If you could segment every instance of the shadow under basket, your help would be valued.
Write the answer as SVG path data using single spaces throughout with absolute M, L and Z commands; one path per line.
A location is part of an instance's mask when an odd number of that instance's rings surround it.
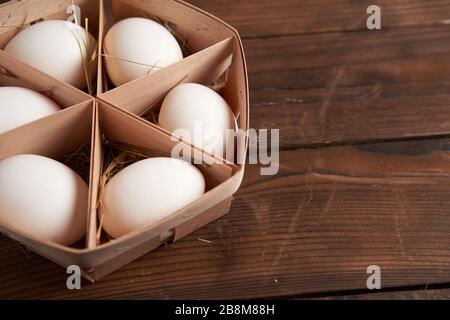
M 249 122 L 248 84 L 247 73 L 241 40 L 236 30 L 213 16 L 181 0 L 114 0 L 112 11 L 115 19 L 121 19 L 131 16 L 150 16 L 169 24 L 188 40 L 192 53 L 180 62 L 109 91 L 103 81 L 104 73 L 103 59 L 98 59 L 97 99 L 64 83 L 58 83 L 51 93 L 64 109 L 54 114 L 0 135 L 0 160 L 13 155 L 27 153 L 44 155 L 65 163 L 84 176 L 89 183 L 89 201 L 85 241 L 69 246 L 64 246 L 0 226 L 0 231 L 35 252 L 64 267 L 71 265 L 79 266 L 84 277 L 93 282 L 123 266 L 168 241 L 176 241 L 229 212 L 233 195 L 238 189 L 243 179 L 248 141 L 240 145 L 240 158 L 234 164 L 215 157 L 182 141 L 173 140 L 169 132 L 140 116 L 147 112 L 157 112 L 159 108 L 158 101 L 179 83 L 194 82 L 210 85 L 226 74 L 226 83 L 220 92 L 231 107 L 241 129 L 248 130 Z M 107 152 L 138 154 L 135 160 L 151 157 L 169 155 L 175 146 L 181 146 L 191 154 L 206 179 L 206 192 L 201 198 L 156 223 L 141 228 L 116 239 L 111 239 L 105 236 L 98 213 L 105 181 L 102 175 L 112 158 L 106 156 Z M 8 5 L 0 6 L 0 20 L 3 16 L 12 26 L 25 19 L 25 24 L 39 19 L 62 18 L 71 1 L 61 0 L 44 1 L 30 0 L 17 0 Z M 11 74 L 23 80 L 18 80 L 24 86 L 37 89 L 51 85 L 54 79 L 28 66 L 24 66 L 11 56 L 0 51 L 0 65 L 12 73 L 0 74 L 0 83 L 14 84 L 15 79 Z M 108 26 L 105 20 L 104 1 L 78 0 L 74 3 L 80 6 L 90 20 L 100 22 L 90 30 L 98 30 L 99 54 L 102 54 L 102 41 Z M 6 28 L 0 35 L 0 45 L 4 44 L 17 32 L 17 28 Z M 81 156 L 85 164 L 85 172 L 70 161 L 75 156 Z M 22 9 L 27 11 L 23 19 L 9 17 Z M 27 76 L 26 70 L 32 70 L 32 76 Z

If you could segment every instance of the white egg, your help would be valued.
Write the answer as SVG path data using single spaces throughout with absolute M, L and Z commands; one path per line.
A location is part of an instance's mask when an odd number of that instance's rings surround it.
M 60 20 L 49 20 L 32 25 L 21 31 L 8 43 L 4 50 L 30 65 L 60 80 L 82 89 L 87 86 L 86 78 L 83 64 L 83 60 L 86 62 L 92 76 L 94 76 L 96 71 L 96 67 L 95 63 L 88 64 L 91 58 L 96 45 L 96 41 L 92 35 L 87 32 L 84 28 L 71 22 Z
M 42 94 L 26 88 L 18 87 L 10 87 L 0 87 L 0 134 L 12 129 L 16 128 L 25 124 L 54 113 L 60 110 L 60 108 L 53 100 Z
M 200 198 L 205 191 L 205 181 L 201 172 L 193 165 L 180 159 L 160 157 L 148 159 L 137 162 L 129 166 L 113 177 L 105 187 L 100 214 L 104 215 L 103 228 L 110 236 L 117 238 L 125 234 L 140 228 L 160 221 L 171 214 Z
M 115 24 L 111 28 L 107 33 L 104 40 L 104 49 L 107 72 L 114 85 L 119 86 L 138 78 L 144 75 L 152 73 L 160 69 L 183 59 L 182 51 L 176 39 L 166 28 L 154 21 L 149 19 L 136 17 L 122 20 Z
M 18 230 L 30 235 L 65 245 L 72 244 L 81 239 L 85 234 L 87 217 L 88 187 L 81 177 L 65 165 L 52 159 L 36 155 L 18 155 L 0 161 L 0 225 Z
M 158 121 L 159 125 L 178 136 L 182 136 L 184 140 L 219 156 L 224 156 L 226 148 L 226 137 L 228 133 L 233 133 L 237 128 L 237 124 L 234 115 L 226 101 L 217 93 L 213 90 L 203 85 L 192 83 L 186 83 L 177 86 L 169 92 L 162 104 L 159 115 Z

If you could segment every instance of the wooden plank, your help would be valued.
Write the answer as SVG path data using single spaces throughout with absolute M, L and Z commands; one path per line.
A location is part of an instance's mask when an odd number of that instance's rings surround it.
M 387 28 L 448 23 L 448 13 L 450 9 L 450 3 L 445 0 L 436 1 L 422 0 L 398 0 L 384 1 L 360 0 L 356 1 L 348 0 L 333 1 L 325 0 L 285 0 L 281 1 L 263 0 L 233 1 L 225 0 L 190 0 L 189 2 L 223 19 L 238 29 L 243 37 L 275 36 L 279 35 L 350 30 L 366 30 L 366 20 L 368 16 L 366 12 L 367 6 L 375 4 L 381 7 L 382 27 Z
M 65 271 L 34 255 L 29 258 L 8 239 L 0 238 L 0 298 L 231 298 L 282 297 L 342 290 L 366 290 L 366 268 L 373 263 L 381 267 L 383 288 L 442 283 L 450 281 L 450 256 L 448 252 L 450 225 L 450 138 L 290 151 L 282 152 L 280 173 L 276 176 L 260 176 L 259 166 L 249 165 L 246 171 L 246 180 L 233 201 L 231 213 L 205 227 L 177 243 L 157 250 L 128 265 L 93 285 L 85 283 L 82 290 L 72 292 L 65 289 Z
M 284 148 L 312 144 L 351 143 L 446 134 L 450 134 L 450 58 L 450 45 L 447 40 L 450 36 L 449 27 L 433 26 L 435 27 L 405 28 L 375 32 L 356 32 L 332 33 L 246 40 L 244 44 L 249 67 L 252 105 L 251 126 L 255 128 L 281 128 L 281 143 Z
M 175 244 L 149 254 L 93 285 L 85 283 L 82 291 L 69 291 L 65 288 L 66 272 L 42 258 L 22 250 L 10 240 L 0 236 L 0 298 L 249 298 L 317 294 L 325 295 L 332 290 L 364 290 L 367 276 L 364 269 L 370 264 L 379 264 L 382 269 L 382 284 L 385 288 L 449 282 L 449 174 L 448 153 L 450 142 L 446 139 L 427 140 L 305 150 L 285 151 L 281 153 L 282 168 L 278 177 L 261 177 L 257 166 L 249 166 L 244 185 L 237 195 L 230 214 Z M 252 128 L 281 128 L 282 147 L 291 148 L 306 144 L 340 143 L 446 134 L 449 127 L 448 111 L 450 79 L 449 47 L 446 26 L 450 4 L 446 1 L 415 1 L 399 0 L 383 3 L 382 23 L 385 29 L 380 32 L 346 32 L 365 29 L 367 1 L 306 1 L 288 0 L 280 3 L 266 0 L 240 2 L 220 0 L 213 1 L 193 0 L 192 2 L 222 17 L 240 30 L 244 36 L 252 90 Z M 369 294 L 375 298 L 388 293 Z

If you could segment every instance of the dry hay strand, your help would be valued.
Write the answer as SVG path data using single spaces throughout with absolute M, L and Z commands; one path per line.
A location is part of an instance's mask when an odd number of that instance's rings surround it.
M 139 161 L 153 157 L 170 157 L 169 153 L 153 149 L 145 148 L 128 144 L 112 141 L 104 141 L 102 167 L 99 188 L 99 196 L 98 198 L 97 209 L 101 208 L 105 188 L 107 184 L 116 174 L 132 164 Z M 104 215 L 99 215 L 99 223 L 96 235 L 97 245 L 101 242 L 102 238 L 108 241 L 112 239 L 106 234 L 102 232 L 103 226 Z
M 187 37 L 183 36 L 176 30 L 177 28 L 176 24 L 168 21 L 165 21 L 156 16 L 151 16 L 145 12 L 141 12 L 141 16 L 148 19 L 156 21 L 158 23 L 163 26 L 172 34 L 179 44 L 183 54 L 184 59 L 195 52 L 188 42 Z
M 76 150 L 61 157 L 60 161 L 79 174 L 82 179 L 87 183 L 89 183 L 90 173 L 90 161 L 91 147 L 90 142 L 82 145 Z
M 223 90 L 226 86 L 228 82 L 228 78 L 229 70 L 227 69 L 219 78 L 215 80 L 212 84 L 208 85 L 208 87 L 218 93 L 218 94 L 222 95 Z
M 185 77 L 176 83 L 169 91 L 164 93 L 161 95 L 152 103 L 145 109 L 145 111 L 140 114 L 141 117 L 153 123 L 158 125 L 158 121 L 159 111 L 160 107 L 166 96 L 168 92 L 186 80 L 187 76 L 185 76 Z
M 96 52 L 98 44 L 95 45 L 93 54 L 89 57 L 89 50 L 90 44 L 83 40 L 80 34 L 78 28 L 75 35 L 80 52 L 83 64 L 83 69 L 89 94 L 92 95 L 94 91 L 93 86 L 93 81 L 92 70 L 91 66 L 97 57 Z M 3 28 L 16 28 L 20 30 L 24 29 L 27 24 L 27 16 L 26 12 L 20 24 L 16 25 L 0 25 L 0 29 Z M 89 22 L 87 18 L 85 20 L 85 29 L 88 34 L 89 32 Z M 28 23 L 31 25 L 44 21 L 44 19 L 39 19 L 39 20 Z M 80 26 L 77 16 L 78 15 L 74 15 L 76 25 Z M 88 57 L 84 58 L 83 49 L 85 50 L 87 56 Z M 72 6 L 75 7 L 74 1 L 72 0 Z M 47 89 L 42 91 L 49 91 Z M 86 38 L 89 40 L 89 37 Z
M 194 52 L 188 44 L 187 40 L 176 32 L 173 24 L 168 22 L 164 22 L 160 19 L 156 17 L 150 17 L 144 13 L 140 13 L 144 17 L 153 20 L 164 26 L 175 38 L 178 42 L 183 53 L 184 58 L 188 56 Z M 163 68 L 163 67 L 158 66 L 159 60 L 153 64 L 149 64 L 131 60 L 112 55 L 105 52 L 99 55 L 108 59 L 112 59 L 121 61 L 141 66 L 148 67 L 149 69 L 146 74 L 151 74 L 155 69 L 159 70 Z M 99 56 L 96 52 L 95 57 Z
M 83 39 L 80 33 L 80 29 L 76 28 L 75 34 L 80 53 L 81 58 L 83 65 L 83 70 L 85 78 L 88 91 L 89 94 L 92 95 L 94 94 L 93 82 L 92 69 L 92 61 L 95 61 L 96 56 L 96 49 L 98 48 L 98 44 L 95 45 L 93 49 L 93 54 L 89 56 L 89 48 L 92 46 L 89 42 L 90 37 L 89 36 L 89 22 L 88 18 L 85 18 L 85 25 L 84 29 L 86 33 L 86 39 Z M 74 14 L 75 23 L 78 27 L 82 28 L 76 14 Z M 72 7 L 75 8 L 74 0 L 72 0 Z

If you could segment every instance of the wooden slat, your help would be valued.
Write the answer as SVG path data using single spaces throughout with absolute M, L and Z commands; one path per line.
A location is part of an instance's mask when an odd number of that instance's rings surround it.
M 343 298 L 425 298 L 422 291 L 372 293 L 367 295 L 344 295 L 351 290 L 365 290 L 368 264 L 377 264 L 382 268 L 382 288 L 392 288 L 450 282 L 449 228 L 450 139 L 432 139 L 281 152 L 281 172 L 275 177 L 260 176 L 258 166 L 248 166 L 243 186 L 238 193 L 229 214 L 175 244 L 146 255 L 95 284 L 84 283 L 81 291 L 68 291 L 65 287 L 66 275 L 64 270 L 36 255 L 22 250 L 11 240 L 0 236 L 0 298 L 241 298 L 302 296 L 344 293 Z M 192 0 L 191 2 L 223 18 L 238 29 L 244 37 L 250 74 L 252 128 L 281 128 L 281 146 L 287 149 L 312 144 L 357 142 L 446 134 L 450 127 L 450 75 L 448 15 L 450 4 L 447 0 L 420 1 L 398 0 L 379 3 L 370 1 L 288 0 L 279 2 L 269 1 Z M 365 31 L 366 8 L 369 4 L 382 4 L 382 31 Z M 447 296 L 447 291 L 433 290 L 431 297 Z
M 251 126 L 255 128 L 280 128 L 282 146 L 286 147 L 313 144 L 361 142 L 446 134 L 450 133 L 450 54 L 450 27 L 433 26 L 435 27 L 405 28 L 375 32 L 356 32 L 332 33 L 246 40 L 245 45 L 250 75 L 251 97 Z
M 242 1 L 216 0 L 190 0 L 191 3 L 224 19 L 239 30 L 243 37 L 253 37 L 268 36 L 349 30 L 361 30 L 366 29 L 366 20 L 368 16 L 366 12 L 367 6 L 375 4 L 381 7 L 382 28 L 403 27 L 417 25 L 442 24 L 448 23 L 450 8 L 450 3 L 445 0 L 417 0 L 413 1 L 407 0 L 384 1 L 362 0 L 355 1 L 349 0 L 332 1 L 328 0 L 286 0 L 280 1 L 264 0 Z
M 325 148 L 282 152 L 280 173 L 276 176 L 260 176 L 259 166 L 247 166 L 245 182 L 233 201 L 231 213 L 173 245 L 157 250 L 126 266 L 95 284 L 85 284 L 82 290 L 69 292 L 65 287 L 65 271 L 38 257 L 27 258 L 9 239 L 0 238 L 0 298 L 215 298 L 248 298 L 298 295 L 343 290 L 361 290 L 366 288 L 366 267 L 375 263 L 381 267 L 383 288 L 407 286 L 449 282 L 450 210 L 450 139 L 428 140 Z

